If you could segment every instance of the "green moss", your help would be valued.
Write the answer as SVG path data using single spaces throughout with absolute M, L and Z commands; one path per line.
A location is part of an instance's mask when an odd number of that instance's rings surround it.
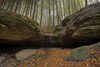
M 72 50 L 71 52 L 70 59 L 81 60 L 83 60 L 89 58 L 90 52 L 90 48 L 89 48 L 85 46 L 81 47 L 80 47 Z
M 55 37 L 55 39 L 59 38 L 62 30 L 63 30 L 63 28 L 62 24 L 60 24 L 56 26 L 55 27 L 53 34 L 53 37 Z
M 22 24 L 20 23 L 24 24 L 23 23 L 27 26 L 31 27 L 33 30 L 34 31 L 38 31 L 39 33 L 38 24 L 37 22 L 32 20 L 27 17 L 22 16 L 19 14 L 14 13 L 7 11 L 3 10 L 1 11 L 0 12 L 0 20 L 1 22 L 0 23 L 6 24 L 7 23 L 18 23 Z

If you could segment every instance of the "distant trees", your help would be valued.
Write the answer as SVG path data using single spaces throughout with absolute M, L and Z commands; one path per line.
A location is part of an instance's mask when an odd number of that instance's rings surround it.
M 1 8 L 11 11 L 27 16 L 33 19 L 38 21 L 40 25 L 41 26 L 45 24 L 47 24 L 47 26 L 50 25 L 48 26 L 53 27 L 61 22 L 64 18 L 64 17 L 69 15 L 75 12 L 88 5 L 94 3 L 99 2 L 99 0 L 0 0 L 0 8 Z

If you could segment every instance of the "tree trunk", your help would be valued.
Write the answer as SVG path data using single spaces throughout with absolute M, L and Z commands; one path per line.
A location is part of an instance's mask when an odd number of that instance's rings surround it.
M 53 2 L 53 28 L 55 25 L 54 21 L 55 22 L 54 18 L 55 20 L 55 14 L 54 16 L 55 12 L 55 8 L 54 7 L 55 7 L 54 3 L 55 5 L 55 0 L 52 0 Z
M 31 0 L 30 9 L 30 16 L 32 19 L 32 12 L 33 8 L 32 10 L 33 4 L 33 0 Z
M 20 1 L 18 0 L 16 0 L 15 12 L 17 12 Z M 13 3 L 12 6 L 13 8 Z
M 87 0 L 85 0 L 85 6 L 89 5 L 88 4 Z
M 37 20 L 38 14 L 38 6 L 37 4 L 36 9 L 35 20 Z
M 13 0 L 10 5 L 9 9 L 11 12 L 15 1 Z
M 70 0 L 68 0 L 68 6 L 69 16 L 71 14 L 70 7 Z
M 41 12 L 40 23 L 40 28 L 42 23 L 42 22 L 43 10 L 44 5 L 42 4 L 44 4 L 44 0 L 42 0 Z
M 58 1 L 56 0 L 55 5 L 56 3 L 56 9 L 57 17 L 58 25 L 61 21 L 58 11 L 58 4 L 57 6 Z
M 64 12 L 64 18 L 65 16 L 65 1 L 63 0 L 63 12 L 64 10 L 63 14 Z
M 49 18 L 48 27 L 52 26 L 51 25 L 51 13 L 50 4 L 50 0 L 48 0 L 49 12 Z
M 1 9 L 4 2 L 3 0 L 0 0 L 0 9 Z
M 30 3 L 31 2 L 27 1 L 26 0 L 27 4 L 25 15 L 27 16 L 29 12 L 29 7 Z
M 34 19 L 35 16 L 36 6 L 37 1 L 35 0 L 34 3 L 34 9 L 33 7 L 34 11 L 33 9 L 33 15 L 32 19 Z
M 6 4 L 6 0 L 4 0 L 2 6 L 2 8 L 4 8 Z

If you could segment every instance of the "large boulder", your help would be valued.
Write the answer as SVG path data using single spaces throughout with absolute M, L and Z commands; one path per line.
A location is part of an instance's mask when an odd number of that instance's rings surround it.
M 63 19 L 61 25 L 62 23 L 63 28 L 65 26 L 67 26 L 67 24 L 74 16 L 74 14 L 75 16 L 77 12 L 72 14 L 68 16 L 67 16 Z
M 100 50 L 100 42 L 93 44 L 90 45 L 92 46 L 84 46 L 76 48 L 71 50 L 70 53 L 69 57 L 67 57 L 67 60 L 74 61 L 84 61 L 88 59 L 89 60 L 90 59 L 94 59 L 98 61 L 100 60 L 99 56 L 100 58 L 100 52 L 99 54 Z
M 34 21 L 30 19 L 29 18 L 15 13 L 7 11 L 2 9 L 1 11 L 0 9 L 0 43 L 14 43 L 23 42 L 21 43 L 28 42 L 34 42 L 39 40 L 39 34 L 40 36 L 38 26 L 37 22 Z
M 63 23 L 66 24 L 66 27 L 63 31 L 61 35 L 62 42 L 70 44 L 86 44 L 94 43 L 98 41 L 100 41 L 100 3 L 96 3 L 91 5 L 90 5 L 86 7 L 85 7 L 79 11 L 72 15 L 71 16 L 69 21 L 67 18 L 67 16 L 64 20 Z M 72 45 L 74 46 L 76 45 Z

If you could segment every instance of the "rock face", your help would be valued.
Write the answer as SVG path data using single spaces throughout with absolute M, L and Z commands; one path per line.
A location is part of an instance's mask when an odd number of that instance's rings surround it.
M 61 35 L 62 42 L 64 42 L 70 44 L 79 44 L 77 43 L 82 44 L 88 44 L 93 43 L 100 40 L 100 3 L 97 3 L 90 5 L 84 8 L 72 15 L 67 18 L 67 16 L 63 21 L 64 26 L 66 23 L 66 27 L 63 31 Z
M 29 41 L 33 42 L 39 39 L 39 35 L 38 24 L 34 21 L 33 21 L 28 18 L 15 13 L 4 10 L 0 10 L 0 43 L 10 43 L 15 42 L 13 43 L 18 42 L 29 42 Z
M 62 22 L 62 26 L 67 26 L 67 24 L 73 17 L 76 13 L 75 13 L 73 14 L 72 14 L 64 18 Z

